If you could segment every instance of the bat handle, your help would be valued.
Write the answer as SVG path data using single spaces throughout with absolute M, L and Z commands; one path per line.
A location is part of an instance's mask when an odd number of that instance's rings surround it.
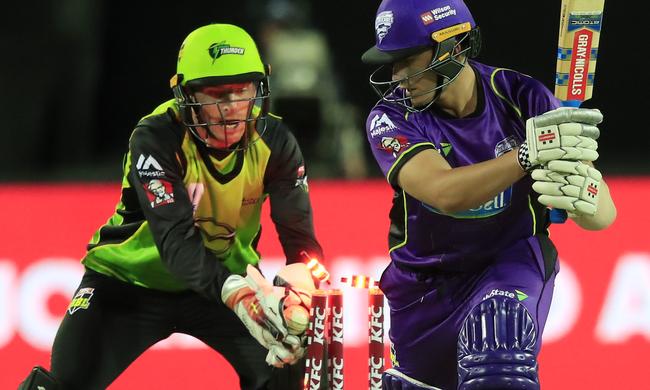
M 563 223 L 567 221 L 568 216 L 566 211 L 561 209 L 550 209 L 550 219 L 551 223 Z M 563 107 L 571 107 L 576 108 L 580 107 L 582 101 L 578 100 L 568 100 L 564 101 L 560 101 Z
M 550 212 L 550 222 L 553 223 L 558 224 L 565 223 L 568 218 L 568 214 L 567 214 L 566 210 L 558 209 L 551 209 Z
M 564 107 L 570 107 L 577 108 L 581 105 L 583 101 L 579 100 L 564 100 L 566 101 L 561 101 L 561 105 Z

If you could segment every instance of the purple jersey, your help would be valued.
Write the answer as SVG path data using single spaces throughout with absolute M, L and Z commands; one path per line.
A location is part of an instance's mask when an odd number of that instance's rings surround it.
M 367 137 L 379 166 L 395 190 L 395 195 L 390 215 L 391 222 L 389 241 L 391 259 L 396 263 L 415 269 L 432 268 L 467 271 L 481 267 L 498 253 L 520 240 L 545 230 L 548 225 L 548 210 L 536 201 L 529 177 L 524 178 L 489 201 L 475 208 L 450 215 L 444 214 L 430 205 L 424 204 L 403 191 L 397 184 L 397 175 L 402 166 L 412 157 L 424 149 L 436 149 L 452 167 L 466 166 L 495 158 L 513 149 L 525 140 L 525 120 L 558 107 L 560 103 L 543 84 L 530 77 L 508 69 L 490 67 L 474 61 L 469 61 L 477 76 L 478 92 L 477 110 L 466 118 L 455 118 L 434 107 L 423 112 L 409 113 L 402 107 L 381 101 L 373 108 L 366 122 Z

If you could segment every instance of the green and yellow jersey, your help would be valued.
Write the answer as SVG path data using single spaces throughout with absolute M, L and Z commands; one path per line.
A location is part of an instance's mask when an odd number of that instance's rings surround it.
M 125 157 L 121 196 L 114 215 L 94 234 L 82 263 L 95 271 L 141 286 L 167 291 L 194 290 L 208 297 L 219 298 L 222 282 L 233 273 L 244 274 L 247 263 L 256 265 L 261 258 L 256 248 L 261 232 L 260 215 L 263 202 L 270 198 L 271 214 L 288 263 L 302 261 L 300 252 L 304 251 L 322 258 L 322 250 L 314 235 L 303 157 L 295 138 L 278 117 L 267 116 L 265 130 L 253 135 L 252 139 L 260 138 L 244 150 L 227 153 L 218 153 L 197 140 L 179 121 L 174 101 L 170 100 L 140 121 L 131 135 L 128 152 Z M 265 125 L 259 120 L 257 127 Z

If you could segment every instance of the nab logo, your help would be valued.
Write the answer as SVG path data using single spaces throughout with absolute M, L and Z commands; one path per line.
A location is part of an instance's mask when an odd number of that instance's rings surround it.
M 150 155 L 149 156 L 145 158 L 145 156 L 141 154 L 138 159 L 136 166 L 137 170 L 148 170 L 152 169 L 152 168 L 156 170 L 161 171 L 163 170 L 160 164 Z

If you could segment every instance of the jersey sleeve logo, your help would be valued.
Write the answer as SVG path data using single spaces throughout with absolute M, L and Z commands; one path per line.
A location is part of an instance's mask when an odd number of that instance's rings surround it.
M 373 138 L 384 134 L 397 129 L 397 128 L 387 115 L 388 114 L 384 113 L 380 115 L 378 114 L 375 115 L 371 121 L 370 126 L 370 134 Z
M 379 147 L 386 152 L 391 153 L 395 157 L 407 147 L 410 145 L 410 144 L 407 138 L 403 136 L 397 136 L 393 137 L 382 137 Z
M 298 187 L 302 188 L 305 192 L 308 192 L 308 187 L 307 178 L 304 165 L 302 165 L 298 167 L 297 172 L 297 178 L 294 187 Z
M 170 204 L 174 202 L 174 197 L 172 184 L 165 180 L 154 179 L 143 185 L 147 191 L 146 193 L 148 198 L 150 202 L 150 206 L 153 208 L 167 204 Z
M 82 309 L 87 310 L 90 305 L 90 301 L 92 297 L 94 292 L 94 288 L 82 288 L 77 291 L 75 296 L 70 303 L 68 307 L 68 312 L 70 315 L 74 314 L 77 310 Z
M 142 153 L 137 160 L 136 166 L 138 173 L 139 177 L 154 177 L 159 178 L 165 176 L 165 173 L 162 167 L 153 156 L 150 155 L 146 157 Z

